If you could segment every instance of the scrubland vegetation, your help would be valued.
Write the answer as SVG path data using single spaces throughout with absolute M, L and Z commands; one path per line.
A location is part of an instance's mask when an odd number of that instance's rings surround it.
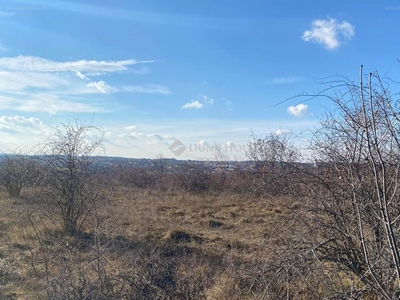
M 66 124 L 40 148 L 42 153 L 28 156 L 17 153 L 6 158 L 0 168 L 0 182 L 3 187 L 0 199 L 0 299 L 397 299 L 400 295 L 400 267 L 399 240 L 400 205 L 398 188 L 400 164 L 400 122 L 397 102 L 377 74 L 370 74 L 366 85 L 356 85 L 342 78 L 335 82 L 335 93 L 329 97 L 337 107 L 322 121 L 322 127 L 311 134 L 310 148 L 315 164 L 301 162 L 301 152 L 292 143 L 289 135 L 270 135 L 264 138 L 255 138 L 249 145 L 248 157 L 255 162 L 255 169 L 211 172 L 184 164 L 179 172 L 170 173 L 165 170 L 162 156 L 155 160 L 153 169 L 105 168 L 98 164 L 94 156 L 101 147 L 102 130 L 76 121 Z

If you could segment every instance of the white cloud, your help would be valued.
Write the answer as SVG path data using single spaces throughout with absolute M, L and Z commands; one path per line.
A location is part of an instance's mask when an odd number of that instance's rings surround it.
M 317 127 L 320 123 L 315 118 L 311 119 L 305 118 L 290 118 L 287 120 L 283 119 L 269 120 L 222 120 L 209 123 L 206 118 L 200 121 L 203 125 L 200 131 L 198 125 L 200 120 L 173 120 L 165 124 L 161 124 L 150 120 L 141 122 L 139 132 L 136 130 L 132 131 L 124 130 L 125 126 L 129 126 L 134 124 L 119 123 L 111 124 L 105 128 L 107 141 L 105 141 L 106 154 L 114 156 L 137 157 L 151 157 L 155 158 L 160 152 L 164 154 L 164 157 L 177 158 L 169 148 L 177 138 L 188 148 L 178 158 L 183 159 L 203 160 L 207 158 L 211 160 L 215 159 L 215 152 L 213 148 L 216 144 L 221 146 L 222 153 L 232 160 L 247 160 L 245 153 L 248 143 L 250 140 L 249 135 L 253 132 L 260 137 L 266 136 L 272 132 L 276 133 L 280 129 L 283 131 L 288 128 L 292 134 L 293 142 L 303 148 L 307 146 L 305 142 L 299 141 L 303 137 L 309 139 L 308 133 L 305 133 L 307 128 L 313 126 Z M 159 141 L 156 136 L 161 136 L 163 141 Z M 286 128 L 280 128 L 284 122 Z
M 104 76 L 109 74 L 106 72 L 86 72 L 86 75 L 89 76 Z
M 24 89 L 32 87 L 34 88 L 49 89 L 53 89 L 62 87 L 67 87 L 71 84 L 67 79 L 60 76 L 56 76 L 55 74 L 40 73 L 30 72 L 12 72 L 4 71 L 0 70 L 0 92 L 22 92 Z
M 113 89 L 112 87 L 107 84 L 103 81 L 98 81 L 100 82 L 92 82 L 86 85 L 88 87 L 92 88 L 97 91 L 101 93 L 110 93 Z
M 103 107 L 96 105 L 96 106 L 80 102 L 74 101 L 62 100 L 56 95 L 42 93 L 30 95 L 26 94 L 23 98 L 19 99 L 19 98 L 3 96 L 0 95 L 0 109 L 7 110 L 12 110 L 28 112 L 46 112 L 51 114 L 55 114 L 58 112 L 103 112 L 107 111 Z
M 5 68 L 9 70 L 24 71 L 47 72 L 75 72 L 79 71 L 84 72 L 114 72 L 127 70 L 129 66 L 141 63 L 150 63 L 155 61 L 138 61 L 133 59 L 117 61 L 107 61 L 85 60 L 61 62 L 53 61 L 38 57 L 30 56 L 19 56 L 15 57 L 6 57 L 0 58 L 0 67 Z
M 136 130 L 136 126 L 132 125 L 133 126 L 128 126 L 123 129 L 131 131 L 133 130 Z
M 302 76 L 292 76 L 288 77 L 282 77 L 273 79 L 273 83 L 276 84 L 289 84 L 303 81 L 304 79 L 304 77 Z
M 75 74 L 75 76 L 79 77 L 80 78 L 85 80 L 89 80 L 89 78 L 87 77 L 79 71 L 78 70 Z
M 303 33 L 302 38 L 305 42 L 313 41 L 323 45 L 327 49 L 332 50 L 337 48 L 341 45 L 343 41 L 351 39 L 355 34 L 355 27 L 346 21 L 340 22 L 336 19 L 330 18 L 325 20 L 314 20 L 312 23 L 312 30 L 307 30 Z
M 197 144 L 201 145 L 205 145 L 204 146 L 210 145 L 207 141 L 203 140 L 202 140 Z
M 124 91 L 136 93 L 149 93 L 168 94 L 172 92 L 166 87 L 161 85 L 149 84 L 151 85 L 141 86 L 125 86 L 120 89 L 120 91 Z
M 40 119 L 32 117 L 18 116 L 20 115 L 10 116 L 4 115 L 0 117 L 0 131 L 2 134 L 2 138 L 0 141 L 0 151 L 5 153 L 9 153 L 14 151 L 18 148 L 20 149 L 26 147 L 34 151 L 34 147 L 39 143 L 37 142 L 42 142 L 53 132 L 52 128 L 45 125 Z
M 208 96 L 204 95 L 202 95 L 203 101 L 208 104 L 213 104 L 214 102 L 213 98 L 208 98 Z
M 185 104 L 182 108 L 183 109 L 199 109 L 203 107 L 205 103 L 206 104 L 210 104 L 210 105 L 214 104 L 214 100 L 213 98 L 209 98 L 207 95 L 198 95 L 196 98 L 201 100 L 192 100 L 192 101 Z
M 0 132 L 6 133 L 9 134 L 20 134 L 22 133 L 14 129 L 4 126 L 0 125 Z
M 196 109 L 201 109 L 199 108 L 203 107 L 203 103 L 202 105 L 199 101 L 195 100 L 197 101 L 193 101 L 189 103 L 186 103 L 183 107 L 182 105 L 182 109 L 191 109 L 195 108 Z
M 287 108 L 287 111 L 288 113 L 297 117 L 303 117 L 307 115 L 308 113 L 308 105 L 303 104 L 299 104 L 295 106 L 291 106 Z
M 227 100 L 225 100 L 225 97 L 224 100 L 227 107 L 228 105 L 228 107 L 232 105 L 233 103 L 231 101 Z
M 103 112 L 111 110 L 104 109 L 109 103 L 102 103 L 98 95 L 95 98 L 89 94 L 103 94 L 122 92 L 134 92 L 167 94 L 171 92 L 166 86 L 152 84 L 139 86 L 111 86 L 103 80 L 85 82 L 91 74 L 95 76 L 108 75 L 121 72 L 130 72 L 131 65 L 153 61 L 137 61 L 132 59 L 119 61 L 94 61 L 84 60 L 60 62 L 53 61 L 38 57 L 28 56 L 18 56 L 16 57 L 0 57 L 0 109 L 39 112 L 46 112 L 50 114 L 55 114 L 59 112 Z
M 131 132 L 133 133 L 124 133 L 116 134 L 115 137 L 123 138 L 127 138 L 132 140 L 143 141 L 148 144 L 152 144 L 157 143 L 165 144 L 164 139 L 168 137 L 164 137 L 158 134 L 148 134 L 136 132 Z M 109 138 L 111 136 L 110 134 Z
M 161 135 L 157 134 L 151 134 L 149 137 L 153 140 L 159 141 L 160 142 L 164 142 L 164 139 Z
M 32 118 L 34 117 L 28 118 L 24 118 L 26 117 L 15 115 L 17 116 L 1 116 L 0 119 L 0 125 L 4 126 L 19 127 L 24 127 L 33 128 L 39 126 L 43 126 L 43 123 L 37 118 Z
M 280 129 L 275 132 L 276 135 L 281 135 L 288 134 L 292 131 L 288 130 L 284 130 Z
M 168 147 L 175 139 L 175 137 L 154 133 L 149 134 L 147 133 L 132 132 L 130 133 L 121 133 L 113 131 L 106 131 L 104 138 L 104 144 L 108 155 L 112 154 L 117 156 L 140 157 L 156 157 L 156 155 L 160 153 L 160 149 L 164 149 L 169 152 Z

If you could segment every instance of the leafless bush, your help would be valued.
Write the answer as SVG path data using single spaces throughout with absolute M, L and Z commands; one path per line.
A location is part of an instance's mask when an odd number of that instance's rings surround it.
M 157 174 L 156 174 L 145 168 L 139 167 L 128 167 L 130 168 L 125 168 L 120 170 L 119 179 L 122 184 L 126 186 L 132 186 L 140 188 L 149 188 L 154 187 L 157 180 Z
M 382 81 L 377 73 L 369 73 L 367 86 L 363 85 L 362 66 L 359 86 L 344 78 L 329 83 L 337 92 L 332 96 L 323 94 L 334 102 L 336 109 L 330 112 L 322 123 L 322 128 L 314 134 L 312 146 L 317 159 L 322 162 L 313 173 L 304 174 L 303 178 L 311 180 L 307 184 L 312 201 L 309 209 L 310 222 L 314 228 L 318 228 L 318 234 L 308 241 L 315 243 L 312 248 L 319 260 L 335 264 L 338 270 L 344 270 L 348 277 L 357 276 L 360 285 L 384 299 L 394 299 L 400 297 L 400 271 L 399 236 L 400 194 L 398 189 L 400 164 L 400 122 L 398 109 L 399 103 L 388 90 L 387 85 Z
M 76 233 L 81 227 L 86 218 L 95 208 L 102 196 L 102 186 L 100 182 L 99 169 L 96 158 L 93 157 L 102 145 L 103 133 L 101 129 L 91 125 L 86 125 L 78 120 L 63 125 L 62 129 L 57 129 L 55 134 L 49 138 L 45 146 L 42 162 L 46 184 L 46 187 L 42 189 L 42 195 L 47 203 L 47 208 L 52 216 L 56 216 L 61 218 L 64 230 L 70 234 Z
M 156 158 L 152 162 L 154 171 L 161 177 L 167 172 L 168 164 L 167 160 L 165 159 L 163 154 L 161 153 L 159 153 Z
M 101 251 L 95 251 L 92 255 L 94 259 L 89 259 L 74 249 L 69 250 L 69 255 L 64 255 L 62 259 L 53 262 L 53 273 L 47 284 L 47 295 L 49 299 L 163 299 L 205 299 L 205 291 L 212 283 L 212 277 L 215 270 L 198 255 L 187 254 L 183 251 L 178 251 L 164 246 L 160 247 L 143 245 L 124 253 L 122 248 L 116 250 L 120 257 L 117 265 L 113 266 L 107 262 L 107 257 L 113 255 L 111 248 L 108 249 L 107 242 L 94 239 L 94 244 L 91 248 L 101 248 Z M 171 256 L 169 251 L 175 252 Z
M 181 177 L 179 173 L 167 173 L 169 174 L 165 174 L 160 178 L 156 181 L 156 184 L 154 188 L 158 190 L 163 192 L 168 191 L 179 191 L 183 190 L 183 183 Z
M 272 133 L 263 139 L 253 136 L 253 141 L 249 143 L 249 147 L 246 153 L 247 157 L 255 162 L 255 168 L 251 182 L 254 194 L 259 195 L 267 195 L 271 196 L 284 195 L 294 195 L 296 191 L 295 181 L 297 170 L 296 166 L 300 158 L 300 152 L 293 144 L 290 139 L 290 134 L 278 134 Z
M 3 159 L 0 164 L 0 183 L 7 192 L 11 197 L 18 197 L 20 194 L 22 189 L 27 187 L 32 186 L 38 181 L 38 166 L 35 162 L 34 157 L 33 157 L 16 152 L 17 153 L 6 155 Z
M 210 174 L 207 170 L 203 169 L 203 167 L 190 164 L 183 164 L 179 170 L 179 177 L 181 181 L 183 189 L 188 192 L 194 193 L 199 192 L 204 192 L 209 190 L 211 185 Z
M 252 176 L 251 172 L 241 170 L 243 171 L 235 171 L 228 174 L 227 184 L 226 185 L 230 188 L 233 193 L 242 194 L 248 194 L 252 193 L 253 189 L 252 188 Z

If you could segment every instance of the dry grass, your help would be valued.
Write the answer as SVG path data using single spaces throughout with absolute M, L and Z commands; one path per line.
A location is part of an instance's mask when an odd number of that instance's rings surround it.
M 246 250 L 246 255 L 258 255 L 257 251 L 265 241 L 265 233 L 274 228 L 282 218 L 292 213 L 289 208 L 292 204 L 291 200 L 287 198 L 276 199 L 272 201 L 240 195 L 219 196 L 213 195 L 197 195 L 169 192 L 165 193 L 125 189 L 120 191 L 110 208 L 106 226 L 112 235 L 124 234 L 127 239 L 162 239 L 171 232 L 180 231 L 201 238 L 203 242 L 194 245 L 204 250 L 209 251 L 217 250 L 222 253 L 231 249 L 233 244 L 241 244 L 242 250 Z
M 135 286 L 135 291 L 120 293 L 120 299 L 275 299 L 289 290 L 293 299 L 306 299 L 314 292 L 305 282 L 307 278 L 294 279 L 286 285 L 282 280 L 280 265 L 291 259 L 282 251 L 286 238 L 301 235 L 302 227 L 290 222 L 301 208 L 300 202 L 286 197 L 271 199 L 256 198 L 249 195 L 190 194 L 179 192 L 120 187 L 116 189 L 108 205 L 98 210 L 96 218 L 89 219 L 81 235 L 70 238 L 58 230 L 54 223 L 40 214 L 40 203 L 25 198 L 11 199 L 4 194 L 0 194 L 0 279 L 0 300 L 8 295 L 12 299 L 55 299 L 61 285 L 76 289 L 84 283 L 88 291 L 95 286 L 112 286 L 115 291 L 128 291 L 128 286 Z M 53 293 L 46 295 L 45 290 L 51 283 Z M 138 274 L 140 281 L 133 282 L 132 274 Z M 150 290 L 142 282 L 146 282 L 154 288 Z M 275 281 L 269 277 L 272 273 L 277 276 Z M 81 297 L 75 293 L 72 298 Z M 99 297 L 90 299 L 107 299 Z

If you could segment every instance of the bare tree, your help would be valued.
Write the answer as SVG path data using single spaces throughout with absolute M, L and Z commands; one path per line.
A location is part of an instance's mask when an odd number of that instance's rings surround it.
M 399 182 L 400 160 L 400 125 L 399 100 L 394 99 L 387 86 L 377 73 L 369 73 L 367 86 L 363 82 L 363 74 L 361 65 L 359 85 L 343 77 L 328 83 L 332 86 L 323 92 L 323 96 L 330 98 L 337 107 L 328 113 L 322 124 L 322 128 L 314 133 L 312 148 L 317 159 L 323 163 L 323 169 L 319 168 L 318 173 L 304 175 L 306 185 L 314 201 L 310 207 L 312 229 L 315 237 L 310 241 L 312 251 L 320 260 L 336 264 L 340 270 L 346 273 L 349 279 L 356 277 L 360 281 L 356 285 L 365 293 L 373 293 L 384 299 L 397 299 L 400 295 L 400 260 L 399 245 L 400 199 Z M 326 94 L 334 88 L 334 96 Z
M 88 214 L 92 212 L 101 197 L 102 185 L 98 182 L 101 177 L 101 171 L 94 156 L 101 149 L 103 138 L 103 130 L 97 127 L 91 125 L 87 125 L 77 120 L 75 120 L 57 128 L 55 134 L 49 138 L 45 146 L 44 166 L 47 186 L 44 190 L 49 204 L 59 218 L 61 218 L 64 230 L 71 234 L 75 234 L 80 229 Z

